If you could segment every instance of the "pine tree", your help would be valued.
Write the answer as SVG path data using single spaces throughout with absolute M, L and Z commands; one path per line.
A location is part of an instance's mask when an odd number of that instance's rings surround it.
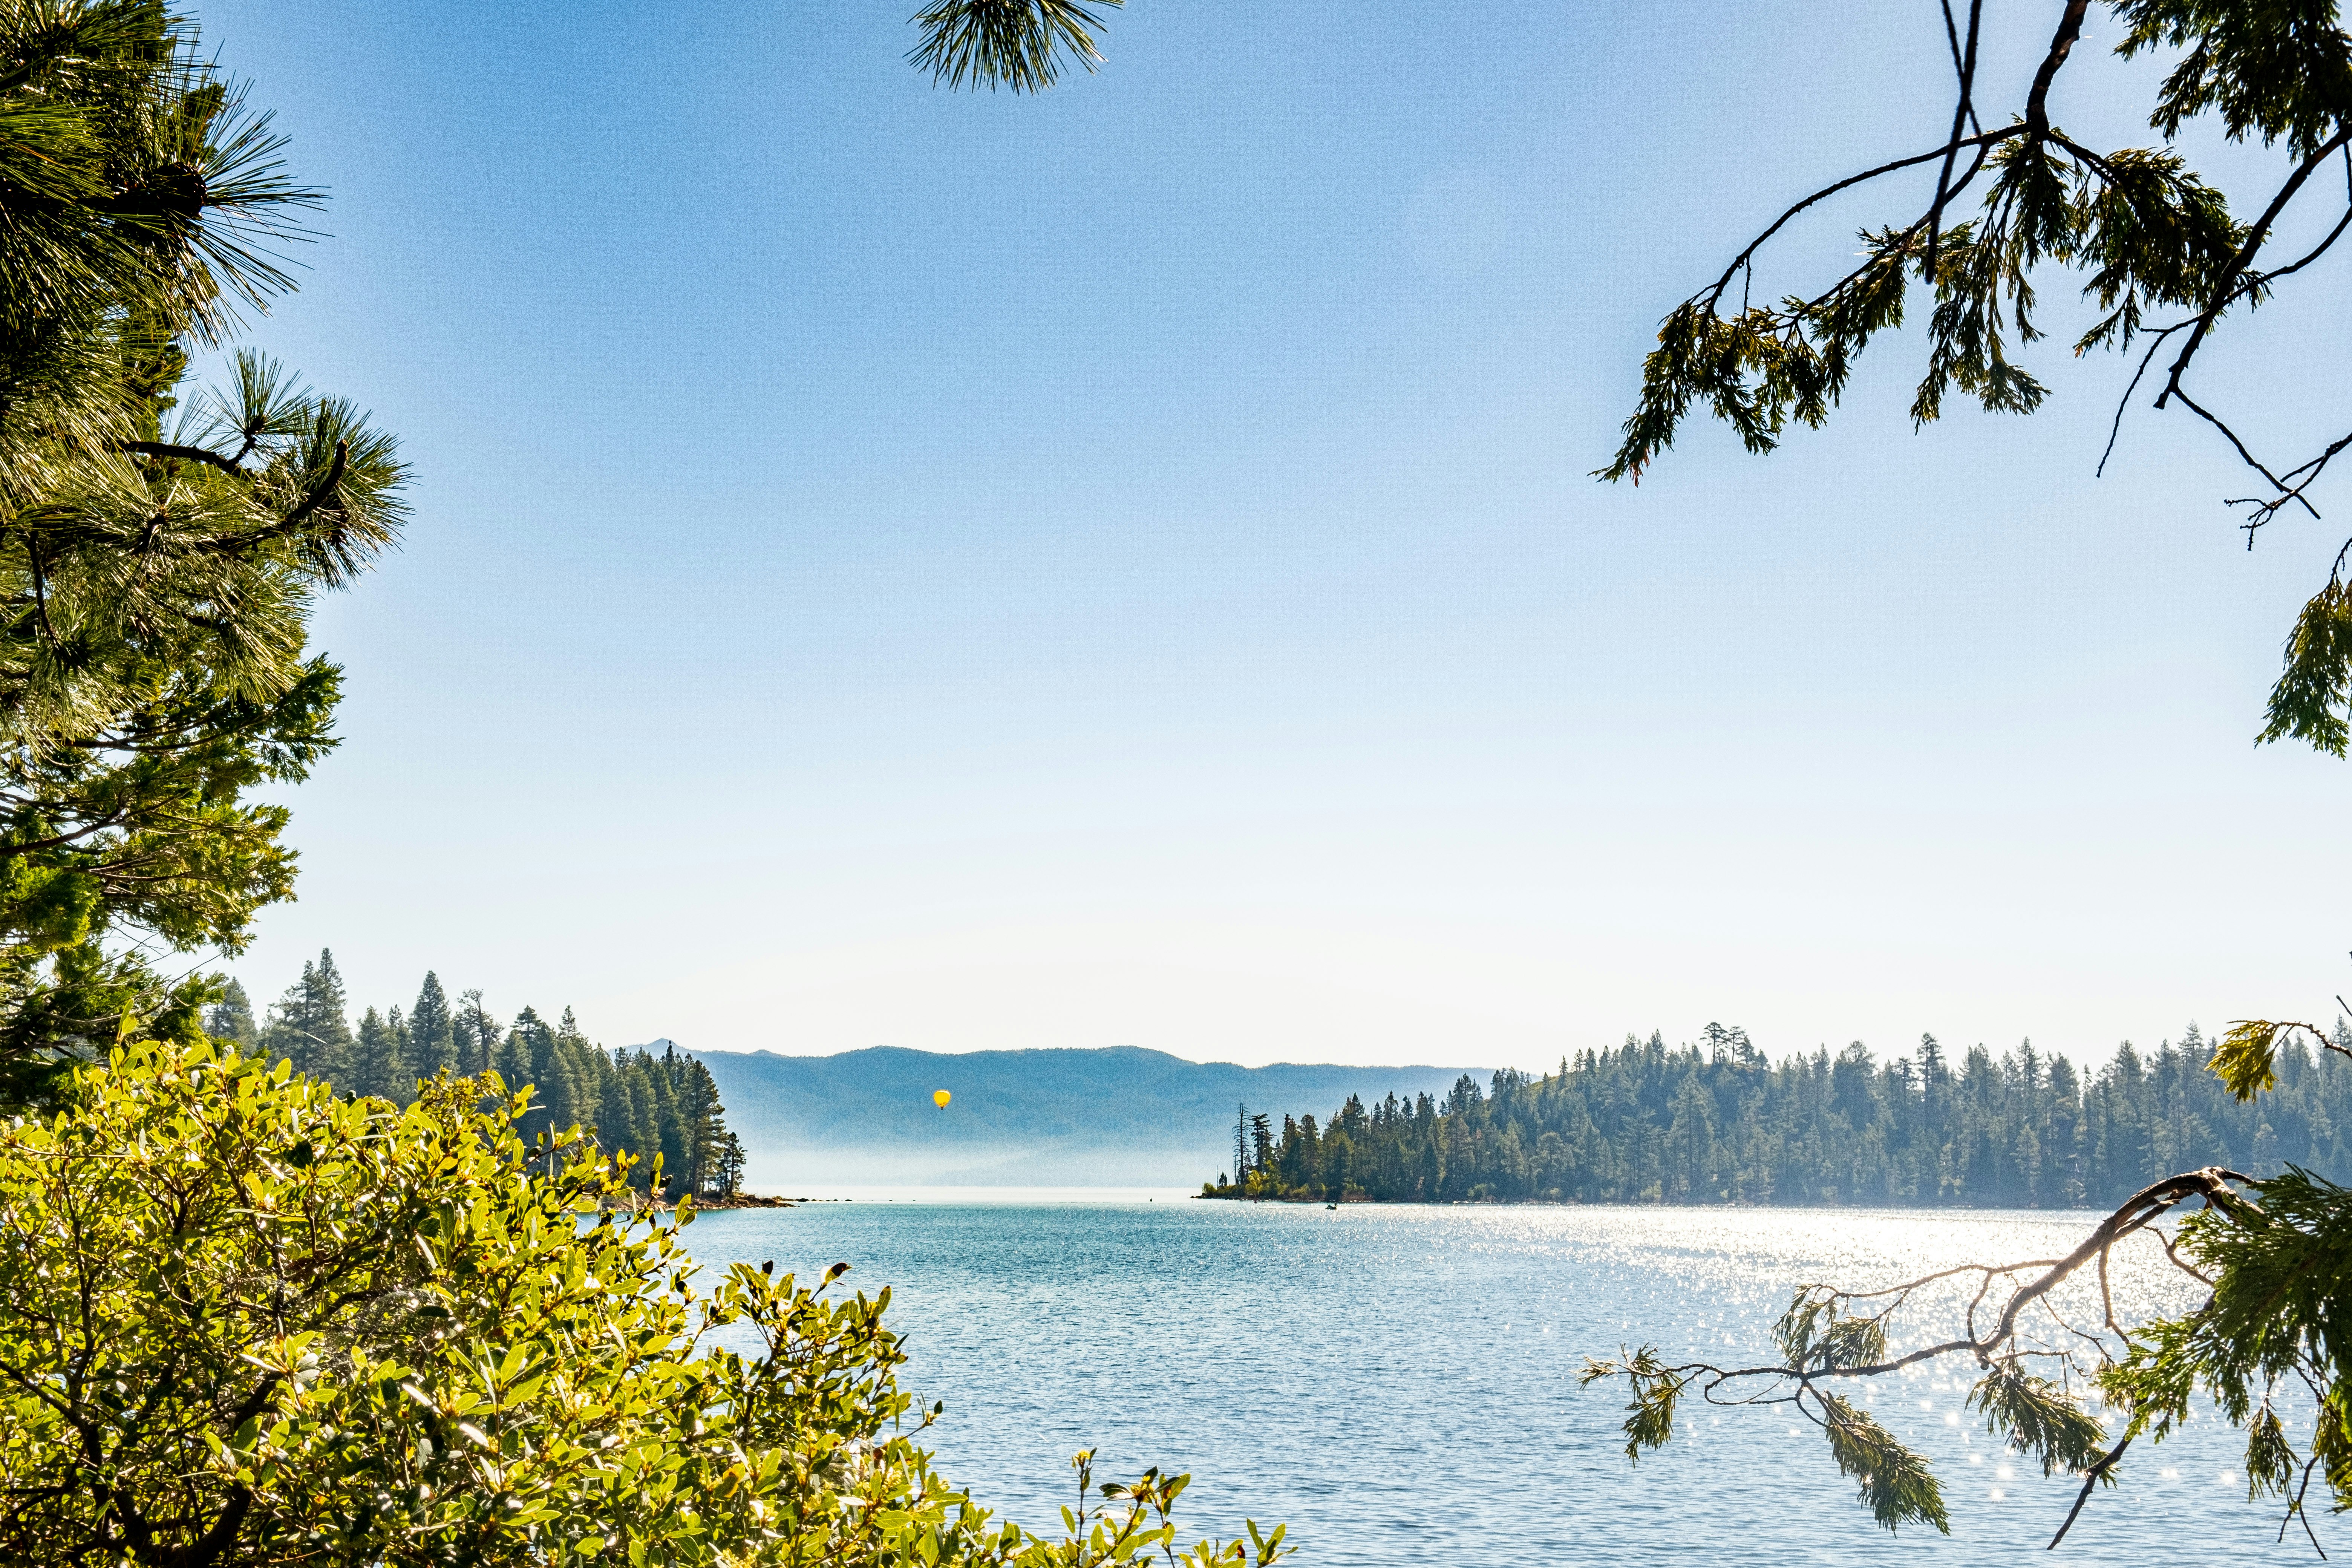
M 705 1064 L 688 1056 L 680 1060 L 680 1114 L 685 1130 L 686 1190 L 700 1194 L 713 1191 L 721 1153 L 731 1136 L 726 1127 L 718 1087 Z
M 562 1075 L 564 1090 L 569 1096 L 569 1107 L 560 1117 L 557 1125 L 593 1127 L 599 1113 L 600 1078 L 598 1070 L 604 1060 L 602 1052 L 583 1034 L 572 1008 L 567 1005 L 554 1031 L 554 1055 Z
M 437 974 L 428 970 L 407 1020 L 412 1065 L 421 1078 L 459 1069 L 459 1058 L 450 1007 Z
M 510 1092 L 533 1084 L 533 1076 L 530 1037 L 520 1028 L 498 1037 L 498 1043 L 490 1047 L 489 1070 L 496 1072 Z M 540 1113 L 535 1112 L 530 1121 L 541 1121 Z
M 533 1089 L 532 1109 L 520 1124 L 527 1142 L 551 1131 L 562 1131 L 583 1121 L 583 1106 L 566 1042 L 532 1007 L 526 1007 L 515 1019 L 499 1051 L 500 1072 L 511 1089 L 527 1084 Z
M 160 955 L 244 949 L 257 910 L 292 893 L 286 808 L 251 798 L 257 787 L 299 782 L 332 747 L 340 669 L 303 649 L 316 595 L 348 584 L 398 533 L 404 475 L 392 443 L 348 403 L 321 397 L 258 353 L 231 353 L 225 385 L 185 385 L 190 358 L 230 347 L 240 313 L 292 287 L 268 252 L 320 195 L 286 179 L 268 121 L 199 49 L 193 26 L 153 3 L 0 5 L 0 110 L 10 152 L 0 162 L 0 514 L 14 520 L 0 539 L 0 1102 L 41 1097 L 69 1059 L 141 1035 L 194 1043 L 221 982 L 201 974 L 173 981 Z
M 260 1033 L 259 1043 L 268 1054 L 290 1058 L 299 1071 L 343 1085 L 351 1068 L 354 1043 L 347 1018 L 344 988 L 330 951 L 323 951 L 318 963 L 305 963 L 300 978 L 272 1008 L 270 1019 Z
M 712 1191 L 719 1198 L 731 1199 L 739 1194 L 746 1162 L 744 1151 L 737 1135 L 732 1131 L 723 1131 L 719 1136 L 714 1166 Z
M 2276 448 L 2310 438 L 2300 427 L 2265 429 L 2261 403 L 2234 412 L 2231 382 L 2267 391 L 2281 373 L 2273 363 L 2198 359 L 2225 320 L 2314 287 L 2305 267 L 2333 245 L 2338 229 L 2297 258 L 2302 235 L 2327 230 L 2337 197 L 2318 173 L 2352 144 L 2352 45 L 2333 3 L 2238 5 L 2210 0 L 2115 0 L 2116 57 L 2174 56 L 2178 68 L 2142 73 L 2154 90 L 2146 121 L 2165 144 L 2093 150 L 2065 134 L 2052 97 L 2098 58 L 2079 44 L 2090 7 L 2078 0 L 2063 6 L 2055 34 L 2015 40 L 2043 52 L 2038 70 L 1979 79 L 1976 68 L 1983 0 L 1971 0 L 1963 52 L 1952 5 L 1943 10 L 1956 84 L 1948 139 L 1940 147 L 1863 150 L 1845 172 L 1759 222 L 1755 239 L 1666 314 L 1643 367 L 1642 390 L 1603 479 L 1638 480 L 1667 450 L 1694 410 L 1725 420 L 1754 454 L 1774 451 L 1791 422 L 1817 427 L 1835 414 L 1854 362 L 1875 336 L 1925 322 L 1928 353 L 1907 410 L 1918 426 L 1939 418 L 1948 393 L 1972 397 L 1990 412 L 2032 414 L 2050 390 L 2025 367 L 2023 351 L 2044 332 L 2033 315 L 2052 271 L 2080 284 L 2101 314 L 2073 344 L 2078 361 L 2096 350 L 2140 353 L 2139 371 L 2123 386 L 2101 468 L 2136 395 L 2202 421 L 2219 461 L 2252 474 L 2232 500 L 2249 540 L 2283 515 L 2322 516 L 2309 491 L 2325 481 L 2351 436 L 2299 458 Z M 2271 691 L 2260 741 L 2300 740 L 2341 758 L 2352 748 L 2352 583 L 2341 550 L 2286 636 L 2284 665 Z M 1861 256 L 1843 277 L 1815 279 L 1769 300 L 1750 289 L 1776 236 L 1791 243 L 1829 195 L 1847 204 L 1934 168 L 1937 178 L 1896 200 L 1900 217 L 1864 225 Z M 2178 143 L 2200 121 L 2246 150 L 2219 168 L 2254 184 L 2246 215 L 2234 216 L 2224 187 L 2190 168 Z M 2022 101 L 1991 102 L 1992 84 L 2031 80 Z
M 453 1022 L 457 1058 L 457 1069 L 462 1075 L 478 1075 L 492 1068 L 503 1032 L 488 1013 L 480 989 L 463 991 Z
M 259 1045 L 268 1057 L 289 1060 L 297 1070 L 307 1071 L 315 1049 L 309 1024 L 308 1011 L 316 964 L 305 960 L 301 978 L 292 985 L 270 1006 L 259 1034 Z
M 586 1078 L 593 1086 L 593 1103 L 588 1118 L 588 1128 L 598 1147 L 609 1152 L 627 1146 L 629 1108 L 625 1089 L 612 1056 L 593 1047 L 588 1048 Z
M 640 1191 L 650 1191 L 654 1160 L 662 1154 L 662 1120 L 656 1087 L 657 1074 L 647 1053 L 641 1051 L 621 1068 L 627 1102 L 626 1128 L 620 1147 L 640 1162 L 631 1174 Z
M 385 1020 L 398 1064 L 398 1093 L 386 1096 L 404 1103 L 409 1102 L 415 1095 L 421 1074 L 416 1070 L 415 1054 L 404 1016 L 398 1003 L 388 1007 Z
M 239 982 L 231 977 L 225 983 L 220 999 L 205 1011 L 205 1030 L 210 1037 L 250 1046 L 257 1040 L 257 1027 L 247 994 Z
M 372 1005 L 365 1009 L 356 1033 L 349 1082 L 341 1086 L 352 1092 L 383 1098 L 404 1104 L 414 1096 L 414 1079 L 407 1073 L 397 1032 Z
M 681 1102 L 683 1087 L 675 1045 L 666 1047 L 662 1057 L 655 1059 L 652 1082 L 659 1142 L 664 1164 L 663 1195 L 675 1198 L 683 1189 L 689 1169 L 691 1131 Z
M 322 950 L 316 967 L 306 972 L 309 992 L 306 1018 L 314 1049 L 312 1074 L 341 1083 L 352 1067 L 356 1047 L 347 1015 L 347 992 L 331 950 Z

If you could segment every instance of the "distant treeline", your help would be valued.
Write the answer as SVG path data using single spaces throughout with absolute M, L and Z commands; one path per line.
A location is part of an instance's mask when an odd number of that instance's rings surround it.
M 1213 1197 L 1336 1198 L 1344 1194 L 1393 1202 L 1542 1201 L 2107 1207 L 2167 1174 L 2215 1163 L 2262 1175 L 2290 1163 L 2336 1180 L 2352 1173 L 2352 1064 L 2296 1041 L 2281 1053 L 2278 1090 L 2242 1105 L 2205 1068 L 2212 1046 L 2196 1028 L 2145 1055 L 2127 1043 L 2087 1082 L 2070 1062 L 2025 1045 L 1997 1058 L 1979 1045 L 1954 1064 L 1930 1035 L 1911 1057 L 1881 1063 L 1861 1044 L 1771 1063 L 1738 1029 L 1709 1025 L 1704 1043 L 1669 1048 L 1658 1035 L 1564 1059 L 1557 1075 L 1497 1071 L 1485 1090 L 1465 1074 L 1444 1099 L 1390 1097 L 1368 1108 L 1353 1096 L 1319 1128 L 1315 1118 L 1239 1113 L 1234 1169 L 1202 1189 Z
M 653 1154 L 661 1155 L 664 1196 L 733 1197 L 744 1165 L 740 1143 L 727 1128 L 718 1088 L 702 1062 L 672 1047 L 656 1057 L 642 1049 L 608 1051 L 584 1038 L 569 1007 L 552 1026 L 530 1006 L 503 1026 L 487 1012 L 480 990 L 463 991 L 453 1006 L 436 973 L 427 972 L 413 1007 L 365 1008 L 354 1028 L 349 1019 L 345 987 L 330 951 L 326 951 L 258 1021 L 242 986 L 232 981 L 226 995 L 205 1016 L 208 1032 L 291 1060 L 297 1069 L 351 1091 L 407 1103 L 415 1098 L 417 1081 L 446 1070 L 467 1076 L 494 1069 L 509 1088 L 534 1086 L 533 1107 L 520 1127 L 526 1138 L 579 1124 L 604 1150 L 640 1157 L 633 1176 L 641 1191 L 649 1185 Z

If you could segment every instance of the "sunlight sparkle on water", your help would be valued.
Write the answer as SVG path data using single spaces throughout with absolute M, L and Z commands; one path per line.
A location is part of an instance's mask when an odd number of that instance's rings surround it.
M 1163 1464 L 1195 1476 L 1178 1521 L 1189 1535 L 1237 1532 L 1243 1513 L 1289 1522 L 1299 1568 L 1545 1563 L 1562 1568 L 1674 1559 L 1732 1564 L 2035 1563 L 2080 1484 L 2005 1464 L 1984 1489 L 1949 1487 L 1978 1436 L 1951 1409 L 1970 1385 L 1947 1369 L 1900 1380 L 1882 1407 L 1898 1436 L 1924 1450 L 1947 1482 L 1954 1533 L 1911 1530 L 1891 1539 L 1859 1508 L 1818 1431 L 1773 1410 L 1690 1412 L 1678 1440 L 1633 1468 L 1622 1458 L 1622 1388 L 1576 1386 L 1583 1359 L 1643 1344 L 1742 1361 L 1770 1354 L 1770 1327 L 1800 1282 L 1876 1288 L 1962 1262 L 2051 1257 L 2069 1249 L 2093 1218 L 2080 1214 L 1921 1214 L 1733 1209 L 1247 1205 L 1025 1194 L 1019 1205 L 941 1204 L 912 1190 L 889 1202 L 705 1214 L 684 1238 L 705 1261 L 777 1259 L 810 1278 L 838 1258 L 854 1265 L 845 1289 L 893 1288 L 892 1321 L 909 1335 L 903 1386 L 921 1403 L 944 1399 L 947 1415 L 925 1435 L 945 1473 L 1005 1515 L 1044 1525 L 1066 1500 L 1068 1455 L 1097 1447 L 1100 1474 Z M 2094 1499 L 2066 1541 L 2066 1564 L 2274 1564 L 2275 1514 L 2229 1487 L 2160 1485 L 2151 1466 Z M 2153 1240 L 2126 1245 L 2111 1274 L 2119 1300 L 2189 1305 Z M 2211 1477 L 2230 1465 L 2233 1433 L 2203 1420 L 2166 1443 L 2166 1463 Z M 1949 1335 L 1966 1304 L 1966 1287 L 1925 1293 L 1889 1342 L 1914 1346 Z M 2095 1281 L 2053 1294 L 2058 1310 L 2097 1321 Z M 1550 1328 L 1499 1342 L 1520 1321 Z

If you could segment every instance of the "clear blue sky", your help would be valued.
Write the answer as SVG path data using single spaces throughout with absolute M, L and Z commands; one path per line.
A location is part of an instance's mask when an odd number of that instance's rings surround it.
M 940 92 L 905 66 L 909 4 L 352 5 L 210 0 L 205 35 L 292 133 L 295 169 L 333 191 L 305 285 L 254 337 L 401 433 L 420 477 L 408 545 L 318 621 L 351 676 L 343 750 L 291 796 L 303 879 L 236 970 L 262 1003 L 331 944 L 360 1002 L 406 1002 L 428 966 L 503 1011 L 573 1005 L 595 1038 L 791 1051 L 1137 1044 L 1200 1058 L 1542 1064 L 1634 1031 L 1742 1023 L 1769 1049 L 2034 1040 L 2078 1058 L 2242 1015 L 2326 1016 L 2345 982 L 2346 764 L 2251 742 L 2286 622 L 2341 540 L 2285 522 L 2250 557 L 2218 500 L 2244 488 L 2223 451 L 2178 416 L 2135 415 L 2106 479 L 2091 473 L 2122 368 L 2040 353 L 2060 396 L 2032 421 L 1960 414 L 1918 436 L 1902 416 L 1917 340 L 1874 348 L 1844 418 L 1763 461 L 1699 426 L 1642 489 L 1596 485 L 1657 319 L 1788 198 L 1871 153 L 1932 145 L 1949 113 L 1932 5 L 1283 5 L 1137 0 L 1108 33 L 1108 68 L 1037 100 Z M 2337 416 L 2347 370 L 2265 353 L 2347 340 L 2341 270 L 2213 356 L 2263 373 L 2271 416 L 2299 433 Z M 2091 142 L 2126 143 L 2148 75 L 2108 61 L 2095 23 L 2058 116 Z M 1895 200 L 1837 207 L 1787 248 L 1773 290 L 1820 281 Z M 2047 8 L 1996 3 L 1993 76 L 2017 95 Z

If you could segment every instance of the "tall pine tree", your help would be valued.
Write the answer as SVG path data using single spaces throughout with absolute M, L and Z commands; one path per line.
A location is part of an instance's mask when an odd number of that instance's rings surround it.
M 467 1075 L 476 1075 L 493 1069 L 503 1031 L 487 1011 L 482 992 L 478 988 L 463 992 L 453 1019 L 458 1072 Z
M 323 950 L 317 963 L 305 963 L 301 977 L 271 1010 L 271 1019 L 261 1034 L 260 1043 L 267 1053 L 289 1058 L 301 1072 L 340 1083 L 346 1082 L 353 1063 L 354 1041 L 347 1016 L 344 986 L 330 950 Z
M 457 1069 L 459 1065 L 452 1010 L 437 974 L 428 970 L 406 1022 L 411 1060 L 417 1075 L 426 1077 Z
M 252 1045 L 257 1037 L 257 1027 L 249 998 L 242 984 L 232 977 L 226 982 L 219 1000 L 205 1010 L 205 1027 L 207 1034 L 215 1038 L 229 1040 L 243 1045 Z
M 412 1097 L 415 1079 L 406 1068 L 398 1031 L 373 1006 L 366 1007 L 357 1029 L 348 1081 L 338 1085 L 353 1092 L 379 1097 L 404 1103 Z

